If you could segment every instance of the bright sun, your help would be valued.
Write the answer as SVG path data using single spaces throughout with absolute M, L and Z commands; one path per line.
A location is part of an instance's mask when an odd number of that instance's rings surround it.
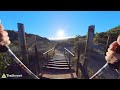
M 57 36 L 59 37 L 63 37 L 64 35 L 64 30 L 60 29 L 59 31 L 58 29 Z
M 63 29 L 59 29 L 57 33 L 57 39 L 65 39 L 65 34 Z

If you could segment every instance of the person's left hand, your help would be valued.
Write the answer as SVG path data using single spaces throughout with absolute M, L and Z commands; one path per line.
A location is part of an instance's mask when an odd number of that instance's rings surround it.
M 1 23 L 0 26 L 0 46 L 4 46 L 5 44 L 8 45 L 11 43 L 9 39 L 9 37 L 7 31 L 5 31 L 3 26 L 2 25 Z

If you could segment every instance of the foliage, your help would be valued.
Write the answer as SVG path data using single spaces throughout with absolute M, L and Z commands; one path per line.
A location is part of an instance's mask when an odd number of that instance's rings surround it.
M 109 42 L 112 42 L 116 40 L 120 33 L 120 26 L 118 26 L 114 28 L 109 30 L 106 32 L 96 33 L 94 38 L 94 42 L 98 44 L 101 44 L 106 45 L 106 42 L 109 34 L 111 37 L 111 41 Z

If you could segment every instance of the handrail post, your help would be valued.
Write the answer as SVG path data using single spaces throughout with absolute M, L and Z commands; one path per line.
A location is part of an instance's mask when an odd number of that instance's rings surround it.
M 46 55 L 47 59 L 48 61 L 48 51 Z
M 27 66 L 29 66 L 28 56 L 27 52 L 26 43 L 26 39 L 24 27 L 24 24 L 20 23 L 17 23 L 18 27 L 18 38 L 21 49 L 22 57 L 23 63 Z
M 54 56 L 55 54 L 55 47 L 54 49 Z
M 50 58 L 49 57 L 48 53 L 53 50 L 55 55 L 55 47 L 53 47 L 53 48 L 43 53 L 44 56 L 45 54 L 47 61 L 48 62 Z M 46 65 L 45 66 L 46 68 Z
M 68 66 L 69 64 L 69 69 L 71 69 L 70 65 L 71 63 L 70 53 L 68 54 L 69 56 L 69 63 Z
M 77 61 L 77 65 L 76 74 L 78 78 L 78 73 L 79 65 L 80 53 L 80 46 L 78 44 L 78 52 Z
M 65 54 L 65 50 L 63 50 L 64 56 Z
M 109 47 L 111 40 L 111 35 L 109 33 L 108 37 L 105 50 L 104 55 L 106 55 L 107 50 Z
M 48 63 L 48 51 L 46 54 L 47 61 Z M 46 65 L 45 63 L 45 67 L 46 69 Z
M 75 55 L 69 51 L 68 49 L 64 48 L 64 55 L 66 55 L 66 57 L 68 57 L 68 61 L 69 62 L 68 65 L 69 65 L 69 69 L 71 69 L 70 64 L 71 64 L 71 54 L 73 57 L 75 57 Z M 67 52 L 67 54 L 65 54 L 65 51 Z M 68 55 L 67 55 L 68 54 Z
M 39 66 L 39 60 L 37 47 L 35 44 L 35 54 L 36 58 L 35 63 L 35 67 L 36 75 L 40 74 L 39 73 L 39 69 L 40 71 Z

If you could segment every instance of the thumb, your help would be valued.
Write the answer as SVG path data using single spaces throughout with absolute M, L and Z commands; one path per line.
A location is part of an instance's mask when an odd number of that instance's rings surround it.
M 120 35 L 117 39 L 117 42 L 120 46 Z
M 0 23 L 0 31 L 3 31 L 4 29 L 3 25 Z

